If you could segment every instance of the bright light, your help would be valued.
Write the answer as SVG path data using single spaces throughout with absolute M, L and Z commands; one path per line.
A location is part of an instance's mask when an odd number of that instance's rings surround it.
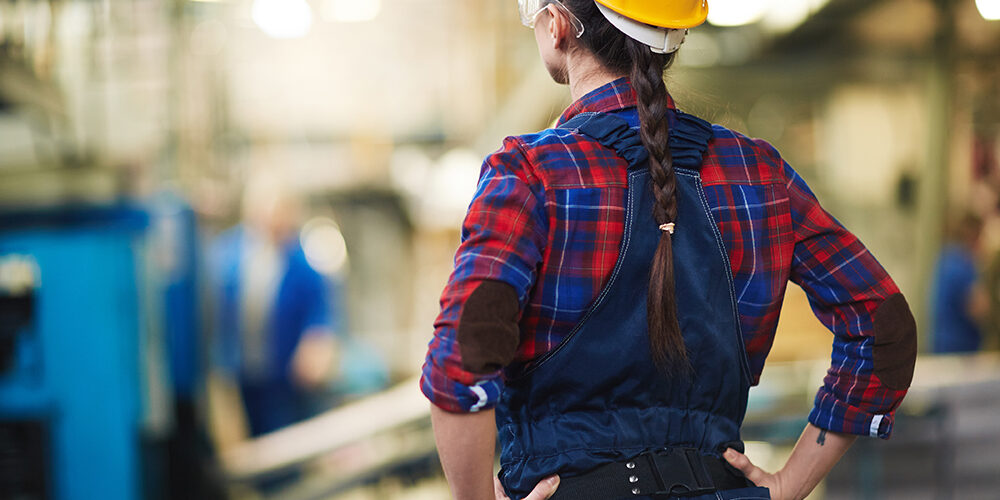
M 324 17 L 330 20 L 341 22 L 361 22 L 370 21 L 376 18 L 381 9 L 381 0 L 326 0 L 324 7 Z
M 718 26 L 737 26 L 755 23 L 763 17 L 767 10 L 769 1 L 764 0 L 714 0 L 709 10 L 708 21 L 712 24 Z
M 318 217 L 307 222 L 303 227 L 300 233 L 300 241 L 308 263 L 318 272 L 329 275 L 335 274 L 343 268 L 348 259 L 346 243 L 340 229 L 334 221 L 328 218 Z
M 713 0 L 709 13 L 708 22 L 718 26 L 737 26 L 761 22 L 765 28 L 771 31 L 784 32 L 794 29 L 828 3 L 829 0 Z
M 1000 0 L 976 0 L 976 4 L 979 11 L 983 18 L 989 21 L 993 21 L 1000 20 Z
M 273 38 L 283 39 L 304 37 L 309 32 L 312 22 L 312 13 L 308 3 L 304 0 L 254 0 L 251 12 L 252 19 L 263 32 Z
M 765 27 L 771 30 L 781 32 L 789 31 L 798 26 L 810 16 L 812 8 L 809 1 L 801 0 L 772 0 L 770 5 L 762 21 Z
M 21 295 L 27 293 L 32 289 L 40 285 L 39 280 L 40 273 L 38 265 L 34 258 L 29 255 L 19 255 L 16 254 L 0 257 L 0 289 L 8 294 L 17 295 Z

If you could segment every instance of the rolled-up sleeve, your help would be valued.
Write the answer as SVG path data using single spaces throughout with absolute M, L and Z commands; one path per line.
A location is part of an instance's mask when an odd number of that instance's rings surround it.
M 462 227 L 462 241 L 455 257 L 454 269 L 441 297 L 441 309 L 422 369 L 421 390 L 434 405 L 451 412 L 473 412 L 493 408 L 497 403 L 503 387 L 500 368 L 514 358 L 519 338 L 517 322 L 534 284 L 538 267 L 542 260 L 547 234 L 545 211 L 541 189 L 533 175 L 516 138 L 507 138 L 502 148 L 484 161 L 478 186 Z M 470 303 L 476 303 L 475 311 L 466 311 Z
M 891 434 L 894 413 L 909 388 L 916 356 L 916 326 L 908 305 L 890 276 L 859 240 L 823 209 L 805 182 L 787 163 L 782 163 L 795 235 L 795 242 L 790 279 L 804 289 L 816 316 L 834 335 L 831 365 L 815 399 L 815 405 L 808 420 L 818 427 L 838 432 L 887 438 Z

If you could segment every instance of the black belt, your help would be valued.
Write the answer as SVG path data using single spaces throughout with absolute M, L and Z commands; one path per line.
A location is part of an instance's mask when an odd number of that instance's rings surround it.
M 630 496 L 697 496 L 725 490 L 749 487 L 754 485 L 722 458 L 704 455 L 694 448 L 674 448 L 666 450 L 644 453 L 627 461 L 611 463 L 596 468 L 580 476 L 561 478 L 559 487 L 550 500 L 602 500 L 626 498 Z

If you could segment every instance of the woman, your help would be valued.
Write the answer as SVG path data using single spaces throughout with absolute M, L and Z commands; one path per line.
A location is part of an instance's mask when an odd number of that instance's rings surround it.
M 421 384 L 431 406 L 441 462 L 455 498 L 545 498 L 592 499 L 689 497 L 706 498 L 803 498 L 822 479 L 859 434 L 888 438 L 894 412 L 909 385 L 916 351 L 914 319 L 897 287 L 863 245 L 820 206 L 804 182 L 771 146 L 677 111 L 661 78 L 688 29 L 704 22 L 708 8 L 702 0 L 521 0 L 521 19 L 534 30 L 541 58 L 556 83 L 568 84 L 574 101 L 553 129 L 506 139 L 500 150 L 486 158 L 430 346 Z M 785 467 L 772 475 L 752 465 L 743 454 L 739 433 L 750 385 L 757 382 L 772 340 L 787 280 L 804 287 L 816 313 L 835 335 L 832 363 L 806 427 Z M 501 451 L 499 478 L 490 484 L 497 435 Z

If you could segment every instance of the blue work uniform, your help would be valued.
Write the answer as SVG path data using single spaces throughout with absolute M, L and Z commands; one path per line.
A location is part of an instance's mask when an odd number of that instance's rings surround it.
M 216 357 L 222 368 L 238 379 L 252 435 L 258 435 L 273 431 L 311 416 L 324 406 L 315 393 L 301 389 L 292 378 L 290 366 L 302 335 L 309 330 L 338 331 L 341 314 L 333 309 L 336 290 L 328 280 L 310 265 L 298 238 L 292 238 L 279 247 L 279 257 L 282 266 L 268 313 L 259 327 L 263 332 L 263 366 L 252 370 L 248 369 L 244 346 L 247 327 L 242 319 L 241 291 L 244 286 L 241 270 L 244 265 L 248 236 L 244 227 L 240 226 L 222 234 L 212 247 L 212 265 L 216 278 Z
M 933 314 L 934 335 L 933 344 L 934 352 L 939 354 L 976 352 L 980 349 L 982 338 L 980 327 L 970 313 L 969 308 L 971 292 L 979 279 L 974 257 L 970 251 L 964 247 L 956 244 L 950 244 L 943 249 L 936 265 L 931 305 Z
M 751 377 L 738 319 L 732 274 L 724 244 L 710 213 L 699 176 L 702 157 L 713 134 L 710 124 L 685 113 L 670 111 L 670 144 L 677 183 L 678 218 L 672 240 L 678 316 L 692 370 L 686 375 L 667 375 L 654 364 L 649 345 L 646 310 L 650 270 L 661 233 L 651 211 L 654 205 L 647 153 L 637 133 L 637 117 L 626 113 L 581 113 L 561 127 L 591 138 L 629 161 L 624 240 L 612 275 L 588 311 L 559 347 L 525 365 L 510 366 L 505 373 L 506 386 L 497 413 L 501 458 L 500 480 L 511 499 L 522 499 L 543 478 L 557 472 L 564 479 L 554 498 L 573 498 L 572 479 L 602 466 L 622 467 L 620 479 L 609 480 L 593 498 L 659 498 L 686 491 L 700 498 L 769 499 L 768 490 L 744 481 L 745 487 L 708 493 L 688 485 L 664 484 L 660 473 L 632 474 L 639 457 L 668 450 L 718 458 L 727 447 L 741 449 L 740 428 L 745 414 Z M 699 486 L 704 486 L 704 474 L 697 474 Z

